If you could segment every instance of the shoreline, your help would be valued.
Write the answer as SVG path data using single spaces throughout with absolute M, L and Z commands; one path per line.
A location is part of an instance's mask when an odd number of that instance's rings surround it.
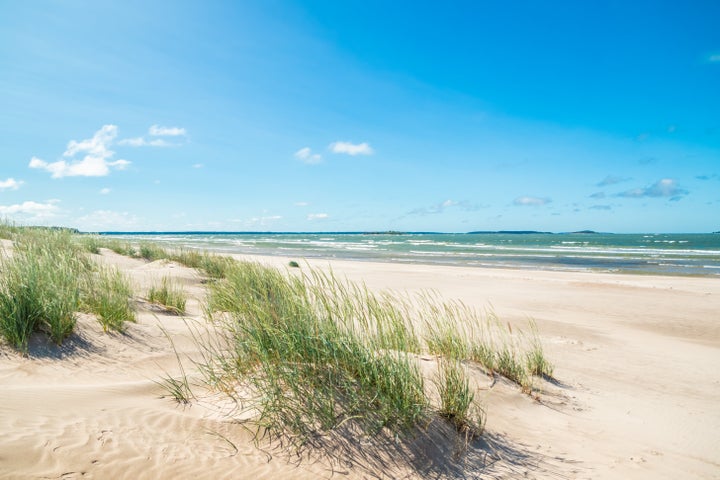
M 714 236 L 693 234 L 684 235 L 562 234 L 449 234 L 367 235 L 351 233 L 274 234 L 241 233 L 193 233 L 170 234 L 119 234 L 108 236 L 134 243 L 149 241 L 158 242 L 168 248 L 182 248 L 194 250 L 206 250 L 222 254 L 275 255 L 326 260 L 343 260 L 455 266 L 474 268 L 504 268 L 528 270 L 616 273 L 640 275 L 669 275 L 687 277 L 693 276 L 720 278 L 720 244 Z

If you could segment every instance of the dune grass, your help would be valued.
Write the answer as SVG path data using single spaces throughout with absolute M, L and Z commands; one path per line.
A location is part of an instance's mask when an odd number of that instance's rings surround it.
M 86 281 L 81 298 L 81 307 L 88 312 L 95 313 L 105 332 L 110 330 L 123 331 L 125 322 L 130 321 L 135 321 L 135 313 L 132 307 L 131 300 L 133 290 L 128 278 L 115 268 L 107 267 L 99 267 L 97 270 L 86 276 Z
M 434 380 L 439 399 L 438 414 L 452 423 L 456 430 L 469 439 L 480 436 L 484 428 L 484 411 L 476 399 L 467 374 L 462 363 L 454 359 L 443 359 L 439 362 L 437 375 Z
M 214 279 L 224 278 L 227 272 L 236 261 L 229 256 L 216 255 L 206 252 L 200 252 L 193 250 L 180 249 L 179 251 L 174 252 L 169 255 L 170 259 L 190 268 L 194 268 L 206 274 L 209 278 Z
M 0 277 L 0 333 L 12 346 L 26 352 L 30 335 L 35 331 L 45 332 L 55 343 L 60 344 L 73 330 L 76 322 L 75 315 L 79 301 L 80 276 L 88 264 L 81 258 L 69 232 L 60 230 L 45 230 L 33 229 L 14 235 L 15 245 L 12 257 L 3 259 L 3 271 Z
M 118 274 L 100 271 L 85 253 L 88 248 L 86 241 L 67 229 L 29 228 L 10 229 L 14 244 L 12 256 L 3 257 L 0 278 L 0 334 L 10 345 L 23 352 L 27 352 L 30 336 L 35 332 L 42 332 L 58 345 L 75 330 L 76 312 L 84 310 L 96 314 L 106 330 L 110 328 L 119 328 L 124 320 L 131 319 L 133 315 L 128 303 L 129 289 Z M 121 315 L 110 310 L 122 311 Z
M 526 361 L 525 346 L 497 321 L 485 318 L 459 303 L 443 302 L 435 296 L 426 294 L 416 298 L 402 298 L 386 293 L 374 294 L 361 285 L 339 280 L 332 274 L 309 269 L 302 274 L 294 275 L 254 263 L 239 262 L 228 271 L 225 279 L 210 285 L 207 313 L 217 331 L 221 345 L 203 342 L 204 361 L 197 363 L 207 386 L 227 394 L 242 412 L 254 412 L 253 420 L 262 432 L 289 440 L 291 444 L 301 445 L 313 438 L 332 433 L 349 421 L 367 437 L 387 430 L 396 435 L 429 423 L 432 418 L 444 418 L 468 439 L 481 435 L 484 425 L 484 413 L 476 398 L 465 367 L 469 363 L 480 365 L 489 375 L 509 373 L 525 390 L 533 373 Z M 432 381 L 436 395 L 431 394 L 419 366 L 418 353 L 438 355 L 438 374 Z M 513 368 L 521 368 L 521 374 L 513 374 Z
M 186 305 L 187 297 L 182 287 L 168 276 L 164 276 L 159 285 L 153 285 L 148 292 L 147 297 L 148 301 L 160 305 L 170 312 L 179 315 L 184 314 Z
M 224 385 L 224 389 L 235 401 L 259 412 L 257 423 L 267 432 L 278 435 L 289 432 L 294 439 L 306 439 L 318 432 L 328 431 L 351 419 L 365 432 L 374 433 L 384 427 L 391 428 L 408 427 L 415 424 L 426 414 L 427 404 L 422 376 L 415 361 L 403 351 L 382 349 L 387 345 L 378 336 L 362 337 L 355 320 L 368 321 L 350 314 L 359 304 L 334 280 L 316 273 L 315 280 L 288 276 L 277 270 L 250 263 L 240 263 L 227 275 L 227 280 L 211 285 L 209 311 L 223 311 L 230 315 L 219 316 L 218 325 L 227 335 L 231 359 L 213 357 L 204 369 L 213 383 Z M 255 394 L 250 399 L 235 395 L 234 383 L 242 384 Z
M 158 260 L 165 259 L 169 257 L 168 251 L 156 243 L 144 241 L 139 244 L 136 254 L 139 257 L 149 261 L 153 261 Z

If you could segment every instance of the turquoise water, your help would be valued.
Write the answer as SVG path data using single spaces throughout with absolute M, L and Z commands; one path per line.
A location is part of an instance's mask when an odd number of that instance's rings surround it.
M 469 234 L 407 234 L 293 233 L 286 234 L 248 233 L 175 233 L 161 234 L 135 233 L 131 234 L 113 234 L 136 241 L 144 239 L 159 242 L 168 246 L 210 250 L 215 252 L 267 255 L 278 255 L 298 258 L 319 258 L 486 267 L 554 270 L 597 271 L 654 274 L 720 276 L 720 234 L 503 234 L 491 233 Z

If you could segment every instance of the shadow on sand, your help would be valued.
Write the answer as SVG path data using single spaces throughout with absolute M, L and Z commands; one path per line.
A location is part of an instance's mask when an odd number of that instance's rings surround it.
M 271 457 L 273 453 L 300 467 L 306 463 L 321 463 L 329 466 L 328 477 L 360 473 L 363 478 L 390 479 L 414 478 L 431 479 L 480 479 L 531 478 L 539 474 L 545 478 L 565 478 L 557 470 L 560 463 L 569 463 L 565 458 L 552 457 L 515 445 L 502 435 L 485 432 L 480 438 L 469 440 L 457 432 L 454 427 L 441 418 L 434 418 L 423 428 L 418 427 L 399 438 L 383 433 L 366 439 L 348 423 L 326 436 L 311 439 L 300 448 L 290 447 L 279 439 L 275 439 L 266 453 Z

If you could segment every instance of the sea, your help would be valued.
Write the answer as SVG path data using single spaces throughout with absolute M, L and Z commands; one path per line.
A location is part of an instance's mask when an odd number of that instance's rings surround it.
M 720 277 L 720 233 L 708 234 L 644 234 L 489 232 L 477 233 L 280 233 L 174 232 L 170 233 L 140 232 L 126 233 L 104 232 L 134 242 L 146 240 L 157 242 L 167 247 L 204 250 L 220 253 L 285 256 L 300 260 L 307 258 L 447 265 L 481 268 L 502 268 L 567 271 L 589 271 L 643 274 L 678 275 Z

